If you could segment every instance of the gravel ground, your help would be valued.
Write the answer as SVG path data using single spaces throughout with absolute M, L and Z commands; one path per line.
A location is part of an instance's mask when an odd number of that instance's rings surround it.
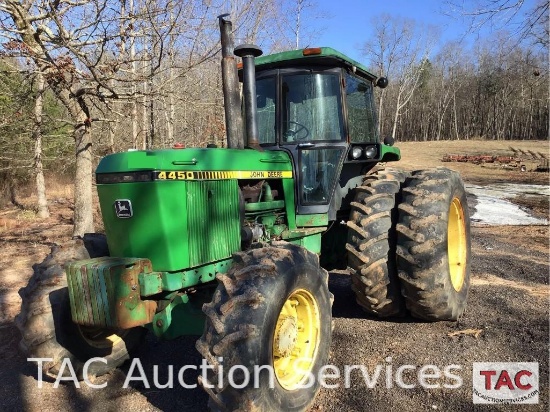
M 364 365 L 371 375 L 377 365 L 383 366 L 379 380 L 372 389 L 367 386 L 358 371 L 352 372 L 349 388 L 345 388 L 344 378 L 330 381 L 341 386 L 335 389 L 322 389 L 311 410 L 336 411 L 360 411 L 423 410 L 472 411 L 472 363 L 493 361 L 512 362 L 518 361 L 539 362 L 541 396 L 538 405 L 522 405 L 522 410 L 548 410 L 548 308 L 548 226 L 508 227 L 472 227 L 473 249 L 472 286 L 467 310 L 460 322 L 424 323 L 408 317 L 381 321 L 365 315 L 355 304 L 348 275 L 344 272 L 331 273 L 329 286 L 335 297 L 333 312 L 335 323 L 330 362 L 344 371 L 344 365 Z M 167 411 L 206 411 L 207 396 L 199 389 L 184 389 L 180 387 L 168 389 L 145 388 L 142 382 L 131 382 L 128 389 L 123 388 L 129 364 L 107 376 L 98 379 L 95 384 L 107 383 L 106 389 L 92 389 L 83 385 L 79 390 L 71 383 L 55 388 L 53 382 L 44 382 L 42 389 L 37 387 L 37 368 L 17 352 L 18 332 L 12 323 L 5 323 L 0 330 L 0 382 L 0 410 L 54 411 L 61 410 L 124 410 L 137 411 L 160 410 Z M 171 341 L 158 341 L 150 336 L 138 355 L 149 381 L 153 382 L 154 365 L 158 365 L 158 382 L 167 382 L 169 363 L 177 370 L 183 365 L 200 363 L 200 358 L 194 348 L 195 337 L 184 337 Z M 386 388 L 387 368 L 392 368 L 393 374 L 400 365 L 435 365 L 441 370 L 452 364 L 459 365 L 451 371 L 463 381 L 462 387 L 454 389 L 439 388 L 425 389 L 418 386 L 412 389 Z M 511 405 L 489 406 L 476 405 L 478 410 L 516 410 Z M 468 329 L 481 329 L 479 336 L 461 334 L 450 337 L 449 333 Z M 413 370 L 403 374 L 405 383 L 418 382 Z M 188 372 L 184 376 L 186 383 L 196 383 L 196 376 Z M 429 380 L 438 384 L 458 382 L 454 379 Z

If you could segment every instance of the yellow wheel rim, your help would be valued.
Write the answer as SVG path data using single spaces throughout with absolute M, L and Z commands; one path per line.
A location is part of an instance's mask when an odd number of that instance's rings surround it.
M 287 298 L 278 317 L 274 333 L 273 344 L 273 363 L 275 375 L 280 385 L 287 390 L 293 390 L 306 380 L 313 367 L 320 338 L 320 320 L 318 304 L 312 294 L 303 289 L 298 289 Z
M 463 207 L 459 199 L 456 196 L 451 203 L 449 212 L 448 231 L 448 252 L 449 268 L 452 286 L 457 291 L 461 291 L 464 281 L 467 261 L 467 241 Z
M 113 330 L 107 330 L 100 328 L 78 325 L 79 330 L 81 335 L 86 342 L 91 346 L 95 348 L 100 349 L 111 348 L 117 344 L 121 341 L 128 331 L 127 330 L 123 330 L 117 333 L 113 332 Z

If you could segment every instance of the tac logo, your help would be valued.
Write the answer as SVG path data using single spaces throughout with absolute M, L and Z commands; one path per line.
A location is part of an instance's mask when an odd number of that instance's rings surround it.
M 539 399 L 539 366 L 537 362 L 515 362 L 503 363 L 496 362 L 492 363 L 473 363 L 473 404 L 537 404 Z
M 114 204 L 116 216 L 119 218 L 130 218 L 133 216 L 132 205 L 130 200 L 126 199 L 117 199 Z

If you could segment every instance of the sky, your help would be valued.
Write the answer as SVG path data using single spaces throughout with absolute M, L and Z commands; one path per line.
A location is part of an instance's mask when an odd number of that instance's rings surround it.
M 320 11 L 325 14 L 328 18 L 315 19 L 309 23 L 312 28 L 319 30 L 319 35 L 315 37 L 316 43 L 309 46 L 333 47 L 359 62 L 365 62 L 365 57 L 360 50 L 362 45 L 372 34 L 370 27 L 372 18 L 384 14 L 412 19 L 421 24 L 438 26 L 441 32 L 440 43 L 450 40 L 457 40 L 464 37 L 464 34 L 467 30 L 467 22 L 455 12 L 454 18 L 444 14 L 451 12 L 451 7 L 443 0 L 312 0 Z M 533 7 L 537 0 L 526 0 L 521 14 Z M 491 27 L 485 26 L 481 35 L 486 35 L 491 31 Z M 456 3 L 462 2 L 474 4 L 473 0 L 460 0 Z M 475 36 L 470 35 L 470 40 Z M 302 47 L 308 46 L 303 44 Z

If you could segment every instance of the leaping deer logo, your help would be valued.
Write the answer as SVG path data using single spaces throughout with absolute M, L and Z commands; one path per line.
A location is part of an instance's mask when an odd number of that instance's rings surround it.
M 115 208 L 116 216 L 120 218 L 127 218 L 132 217 L 133 213 L 131 204 L 130 200 L 126 199 L 120 199 L 115 201 Z

